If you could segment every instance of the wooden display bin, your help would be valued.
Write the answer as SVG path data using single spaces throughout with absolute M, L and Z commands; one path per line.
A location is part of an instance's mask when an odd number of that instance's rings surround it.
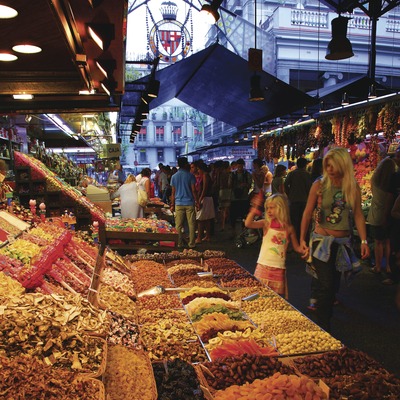
M 93 203 L 94 204 L 99 207 L 107 213 L 112 213 L 112 202 L 111 200 L 109 201 L 92 201 Z

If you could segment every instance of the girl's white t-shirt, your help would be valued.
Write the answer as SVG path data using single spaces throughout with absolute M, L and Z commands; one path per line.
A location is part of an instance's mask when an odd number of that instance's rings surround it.
M 288 239 L 287 231 L 283 229 L 276 229 L 270 227 L 267 232 L 263 237 L 263 239 L 257 263 L 268 266 L 283 269 L 285 269 L 286 249 L 287 249 Z

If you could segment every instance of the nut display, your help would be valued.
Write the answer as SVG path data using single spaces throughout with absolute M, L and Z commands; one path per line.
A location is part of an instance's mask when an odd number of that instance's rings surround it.
M 279 334 L 275 336 L 276 346 L 280 354 L 284 355 L 308 353 L 326 351 L 339 349 L 343 346 L 341 342 L 334 338 L 325 331 L 319 330 L 321 331 L 296 331 L 285 334 Z
M 279 296 L 275 296 L 273 297 L 261 297 L 254 300 L 246 302 L 242 302 L 241 306 L 243 311 L 247 313 L 252 319 L 256 315 L 263 315 L 259 312 L 267 311 L 270 312 L 276 310 L 294 310 L 294 308 L 287 302 Z
M 321 331 L 320 327 L 304 316 L 296 311 L 278 310 L 271 311 L 265 310 L 267 311 L 253 312 L 249 314 L 250 319 L 270 336 L 282 333 L 289 333 L 295 331 Z
M 156 296 L 144 296 L 139 298 L 137 302 L 140 310 L 156 310 L 177 309 L 182 309 L 183 311 L 183 306 L 177 294 L 166 294 L 168 293 Z

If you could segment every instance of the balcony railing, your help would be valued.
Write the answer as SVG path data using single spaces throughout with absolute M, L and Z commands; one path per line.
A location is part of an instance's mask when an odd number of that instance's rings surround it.
M 326 12 L 309 11 L 305 10 L 293 9 L 295 10 L 291 10 L 291 25 L 299 25 L 313 27 L 328 28 L 328 13 Z
M 386 25 L 386 31 L 389 32 L 399 33 L 400 31 L 400 20 L 388 19 Z

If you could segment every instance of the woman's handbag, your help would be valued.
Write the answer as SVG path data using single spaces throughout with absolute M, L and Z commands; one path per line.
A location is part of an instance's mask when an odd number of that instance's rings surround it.
M 137 199 L 138 197 L 138 203 L 141 207 L 145 208 L 148 202 L 148 196 L 146 191 L 138 187 L 138 194 Z

